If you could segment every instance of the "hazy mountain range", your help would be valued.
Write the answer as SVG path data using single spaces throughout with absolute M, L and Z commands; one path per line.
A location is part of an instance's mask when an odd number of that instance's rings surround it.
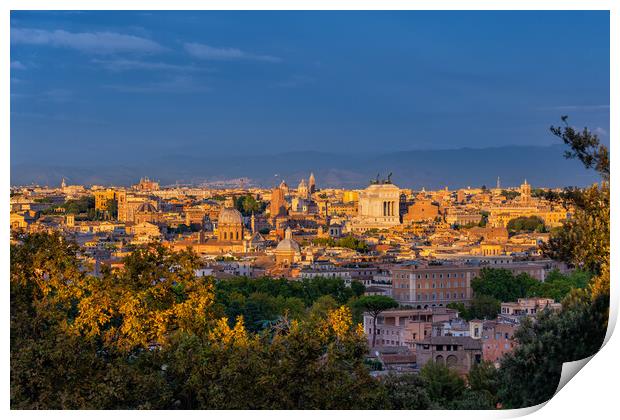
M 237 156 L 226 156 L 207 154 L 170 155 L 143 161 L 134 165 L 107 163 L 103 160 L 98 163 L 77 162 L 70 165 L 58 165 L 42 162 L 34 163 L 11 163 L 11 185 L 37 184 L 42 185 L 58 185 L 62 177 L 66 178 L 69 184 L 128 185 L 135 183 L 144 175 L 157 180 L 163 185 L 178 183 L 197 183 L 247 177 L 253 185 L 274 186 L 283 179 L 292 187 L 296 187 L 301 178 L 306 178 L 314 171 L 318 187 L 334 187 L 363 188 L 379 174 L 384 179 L 391 171 L 393 182 L 400 187 L 418 189 L 423 188 L 434 189 L 446 186 L 452 189 L 465 187 L 494 186 L 499 175 L 502 187 L 516 186 L 526 178 L 533 186 L 559 187 L 564 186 L 584 186 L 599 180 L 594 172 L 585 170 L 579 161 L 564 159 L 565 146 L 559 144 L 548 146 L 506 146 L 490 148 L 466 148 L 447 150 L 424 150 L 395 152 L 379 154 L 361 153 L 343 154 L 308 151 L 276 154 L 253 155 L 241 153 Z

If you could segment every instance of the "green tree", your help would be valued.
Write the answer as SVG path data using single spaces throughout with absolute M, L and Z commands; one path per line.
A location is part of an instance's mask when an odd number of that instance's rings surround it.
M 579 270 L 570 271 L 572 272 L 565 274 L 553 269 L 546 277 L 544 282 L 540 282 L 536 287 L 531 288 L 528 292 L 528 296 L 535 297 L 540 297 L 551 298 L 560 303 L 564 298 L 570 294 L 572 290 L 579 289 L 585 289 L 587 286 L 591 277 L 589 273 Z
M 493 363 L 489 361 L 483 361 L 480 363 L 473 365 L 468 374 L 468 385 L 471 390 L 485 394 L 493 407 L 498 403 L 497 396 L 500 384 L 499 374 Z
M 472 319 L 495 319 L 500 312 L 501 302 L 497 299 L 491 296 L 485 295 L 475 295 L 472 300 L 468 315 Z
M 385 388 L 389 405 L 387 408 L 393 409 L 414 410 L 418 410 L 436 408 L 428 394 L 426 387 L 426 383 L 420 375 L 410 374 L 389 374 L 383 380 L 383 384 Z
M 359 298 L 356 303 L 358 305 L 371 315 L 373 320 L 372 333 L 372 347 L 375 348 L 376 338 L 376 320 L 379 315 L 386 310 L 398 307 L 398 303 L 390 297 L 381 295 L 376 295 L 372 296 L 364 296 Z
M 475 296 L 481 296 L 483 295 L 492 297 L 502 302 L 516 301 L 519 298 L 523 298 L 528 296 L 528 291 L 534 287 L 538 286 L 539 282 L 525 273 L 515 275 L 510 271 L 506 269 L 486 268 L 481 269 L 479 275 L 473 279 L 471 283 Z
M 501 193 L 502 197 L 503 196 L 508 200 L 512 200 L 517 197 L 520 196 L 520 192 L 512 190 L 502 190 Z
M 571 199 L 575 210 L 570 221 L 565 222 L 561 230 L 555 232 L 543 250 L 550 257 L 570 263 L 594 274 L 585 289 L 574 288 L 562 301 L 563 309 L 560 313 L 545 311 L 538 315 L 536 322 L 526 322 L 514 333 L 519 345 L 514 352 L 504 357 L 499 372 L 501 385 L 498 394 L 501 402 L 507 408 L 525 407 L 541 403 L 552 397 L 557 387 L 561 373 L 562 363 L 588 357 L 598 351 L 606 334 L 609 315 L 609 228 L 610 217 L 609 196 L 609 155 L 607 149 L 599 143 L 598 138 L 586 129 L 579 131 L 567 126 L 566 117 L 562 117 L 564 127 L 551 127 L 553 134 L 563 139 L 571 149 L 565 156 L 580 159 L 587 168 L 595 168 L 604 181 L 599 185 L 595 185 L 580 193 L 573 194 Z
M 442 364 L 431 361 L 425 364 L 420 373 L 421 378 L 425 381 L 427 392 L 432 401 L 436 403 L 441 407 L 448 407 L 452 402 L 461 398 L 465 389 L 465 381 L 454 371 Z
M 266 203 L 261 201 L 257 201 L 252 195 L 246 194 L 235 198 L 235 208 L 239 211 L 245 216 L 249 216 L 253 213 L 259 213 L 263 212 L 266 207 Z
M 510 233 L 529 232 L 544 232 L 545 228 L 544 221 L 540 217 L 536 216 L 524 216 L 509 220 L 507 225 L 507 229 Z
M 358 296 L 358 297 L 363 295 L 365 291 L 365 287 L 363 283 L 359 281 L 352 281 L 351 284 L 351 288 L 353 292 L 354 296 Z

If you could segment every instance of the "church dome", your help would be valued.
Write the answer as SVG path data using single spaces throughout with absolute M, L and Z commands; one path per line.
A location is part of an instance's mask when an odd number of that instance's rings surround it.
M 300 247 L 298 243 L 292 239 L 292 233 L 290 229 L 291 228 L 287 228 L 285 232 L 285 238 L 279 242 L 276 248 L 276 252 L 291 252 L 299 253 L 301 252 Z
M 238 210 L 229 207 L 225 207 L 220 211 L 218 219 L 218 224 L 234 224 L 243 225 L 243 218 L 241 214 Z
M 158 211 L 157 210 L 153 204 L 149 202 L 147 202 L 140 204 L 140 205 L 136 210 L 136 212 L 141 213 L 155 213 Z
M 276 252 L 301 252 L 299 244 L 297 244 L 294 240 L 285 238 L 281 241 L 278 244 L 276 248 Z

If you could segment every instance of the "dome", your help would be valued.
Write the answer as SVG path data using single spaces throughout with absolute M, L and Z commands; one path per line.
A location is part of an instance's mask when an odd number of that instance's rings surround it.
M 157 210 L 153 204 L 149 202 L 145 202 L 140 205 L 136 210 L 136 212 L 141 213 L 155 213 L 158 211 Z
M 289 226 L 285 232 L 285 238 L 279 242 L 276 248 L 276 252 L 289 252 L 294 251 L 292 252 L 300 253 L 300 248 L 299 244 L 292 239 L 292 232 Z
M 301 252 L 300 250 L 300 246 L 295 241 L 291 239 L 286 238 L 279 242 L 276 248 L 276 252 Z
M 218 219 L 218 224 L 234 224 L 243 225 L 243 218 L 241 214 L 237 209 L 225 207 L 220 211 Z

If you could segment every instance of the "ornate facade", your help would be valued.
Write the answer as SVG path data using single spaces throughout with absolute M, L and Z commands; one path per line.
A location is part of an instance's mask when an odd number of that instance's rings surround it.
M 244 238 L 244 231 L 243 218 L 240 212 L 227 204 L 220 212 L 218 219 L 217 232 L 218 241 L 222 242 L 225 241 L 242 241 Z
M 395 185 L 389 179 L 385 181 L 374 181 L 364 190 L 360 192 L 358 206 L 358 216 L 353 220 L 352 227 L 353 231 L 363 232 L 372 229 L 386 229 L 400 224 L 400 189 Z

